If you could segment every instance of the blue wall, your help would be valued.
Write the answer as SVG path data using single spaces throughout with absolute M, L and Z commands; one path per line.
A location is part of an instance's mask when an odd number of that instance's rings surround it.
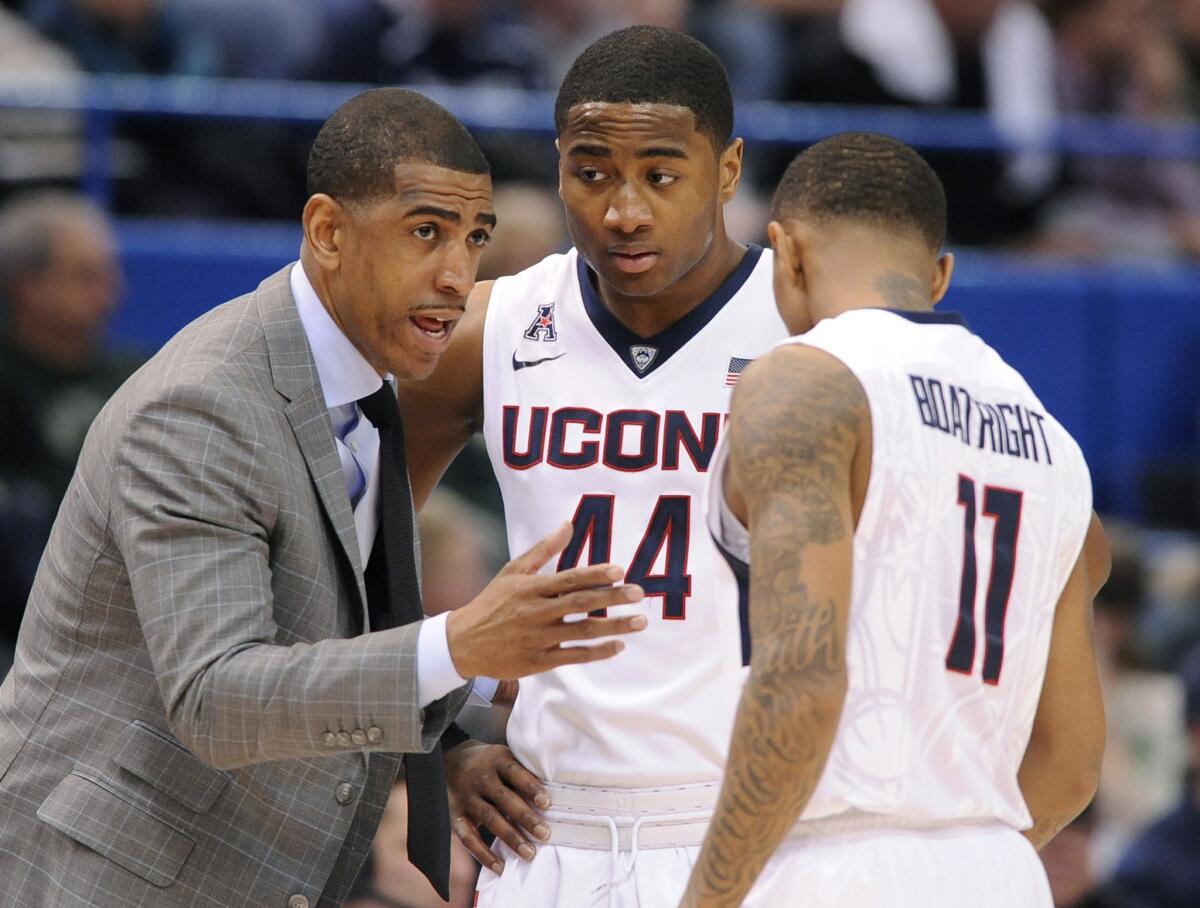
M 1079 440 L 1091 464 L 1099 508 L 1138 516 L 1138 479 L 1146 463 L 1170 461 L 1200 464 L 1200 269 L 1103 265 L 1067 266 L 973 253 L 960 256 L 952 289 L 943 306 L 964 312 L 972 326 L 1024 375 L 1046 405 Z M 299 228 L 283 225 L 243 226 L 139 222 L 118 226 L 127 283 L 126 301 L 113 326 L 114 339 L 153 351 L 185 323 L 217 304 L 254 288 L 260 281 L 297 256 Z
M 1200 269 L 1192 267 L 1062 266 L 973 254 L 962 259 L 946 304 L 965 312 L 974 329 L 1026 376 L 1037 395 L 1079 440 L 1091 466 L 1099 507 L 1138 517 L 1139 483 L 1144 467 L 1153 464 L 1188 464 L 1200 472 Z

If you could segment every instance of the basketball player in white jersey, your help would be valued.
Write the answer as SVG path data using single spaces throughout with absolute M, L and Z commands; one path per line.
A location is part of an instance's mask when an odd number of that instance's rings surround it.
M 723 207 L 735 194 L 741 172 L 742 141 L 731 138 L 733 107 L 727 78 L 718 59 L 695 39 L 664 29 L 637 27 L 607 35 L 580 54 L 564 81 L 556 103 L 561 193 L 574 248 L 510 277 L 479 285 L 434 377 L 405 391 L 414 495 L 421 500 L 473 431 L 482 431 L 502 490 L 509 543 L 515 551 L 567 518 L 576 531 L 557 566 L 616 560 L 647 596 L 610 613 L 644 615 L 650 623 L 609 670 L 556 671 L 523 683 L 507 730 L 510 749 L 467 743 L 449 750 L 446 773 L 462 817 L 453 824 L 466 845 L 484 862 L 478 906 L 569 907 L 577 905 L 672 906 L 680 898 L 716 797 L 744 669 L 744 633 L 736 615 L 723 606 L 738 590 L 703 521 L 701 506 L 708 466 L 723 430 L 732 387 L 747 364 L 788 334 L 771 298 L 771 254 L 735 241 L 725 231 Z M 486 850 L 475 829 L 482 822 L 499 836 L 494 852 Z
M 771 224 L 777 306 L 795 336 L 759 360 L 736 388 L 728 434 L 711 465 L 707 518 L 715 536 L 743 578 L 748 562 L 752 665 L 738 711 L 722 793 L 683 905 L 709 907 L 807 904 L 827 908 L 1050 907 L 1050 891 L 1035 849 L 1086 806 L 1096 788 L 1103 746 L 1104 720 L 1091 633 L 1091 598 L 1107 575 L 1107 546 L 1092 513 L 1090 475 L 1078 446 L 1018 375 L 955 314 L 932 311 L 948 286 L 953 259 L 939 255 L 945 228 L 945 197 L 936 175 L 912 149 L 888 137 L 850 133 L 819 142 L 796 158 L 781 181 Z

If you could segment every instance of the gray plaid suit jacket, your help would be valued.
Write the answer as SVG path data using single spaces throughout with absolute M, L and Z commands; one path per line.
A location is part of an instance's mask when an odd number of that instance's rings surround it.
M 416 624 L 348 639 L 355 608 L 366 627 L 365 591 L 351 510 L 318 377 L 283 269 L 247 295 L 219 307 L 188 326 L 119 390 L 94 423 L 42 560 L 20 634 L 14 668 L 0 688 L 0 906 L 202 906 L 206 908 L 335 906 L 344 898 L 370 844 L 403 751 L 429 751 L 468 694 L 464 686 L 422 711 L 417 706 Z

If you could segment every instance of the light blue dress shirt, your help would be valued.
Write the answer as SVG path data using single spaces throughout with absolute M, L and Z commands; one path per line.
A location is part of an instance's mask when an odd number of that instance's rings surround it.
M 318 297 L 301 265 L 298 261 L 290 271 L 290 286 L 315 363 L 329 415 L 348 493 L 354 506 L 354 518 L 361 565 L 367 564 L 378 526 L 378 481 L 379 436 L 377 430 L 360 412 L 357 401 L 380 389 L 381 377 L 344 335 Z M 417 667 L 420 706 L 424 707 L 465 683 L 455 668 L 448 645 L 446 625 L 448 612 L 424 620 L 418 636 Z M 490 701 L 485 687 L 474 692 L 475 697 Z

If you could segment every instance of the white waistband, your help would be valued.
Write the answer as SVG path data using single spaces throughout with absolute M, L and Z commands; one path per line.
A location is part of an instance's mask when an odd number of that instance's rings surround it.
M 550 841 L 552 845 L 587 849 L 631 851 L 635 842 L 639 848 L 665 848 L 698 845 L 702 842 L 720 791 L 720 782 L 650 788 L 612 789 L 543 782 L 552 805 L 543 815 L 551 830 Z
M 552 810 L 578 815 L 635 819 L 642 816 L 669 816 L 675 814 L 702 811 L 710 813 L 715 807 L 721 786 L 720 782 L 646 788 L 626 788 L 616 789 L 542 782 L 552 803 Z
M 703 842 L 720 789 L 720 783 L 638 789 L 605 789 L 543 782 L 553 806 L 543 814 L 551 832 L 549 845 L 608 851 L 615 846 L 621 851 L 630 851 L 635 845 L 640 849 L 700 846 Z M 831 816 L 798 822 L 789 833 L 788 839 L 851 834 L 858 832 L 895 830 L 931 832 L 958 827 L 995 825 L 996 821 L 984 818 L 974 819 L 934 820 L 852 810 Z

